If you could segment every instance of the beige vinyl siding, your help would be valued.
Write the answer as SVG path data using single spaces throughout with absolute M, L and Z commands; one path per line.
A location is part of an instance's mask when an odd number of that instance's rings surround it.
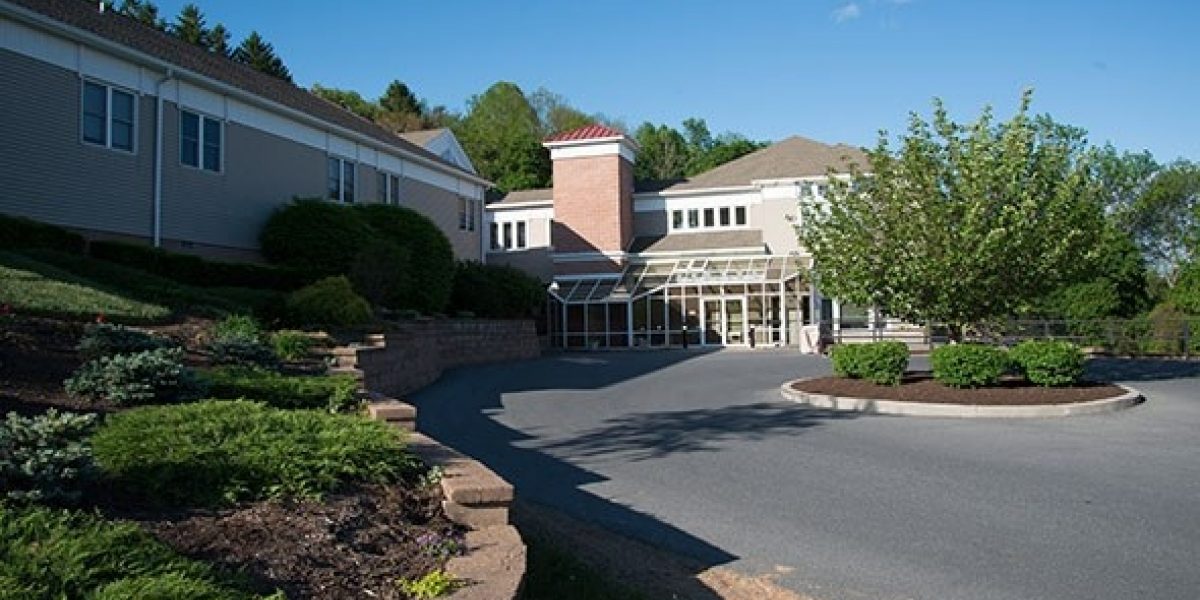
M 0 100 L 0 212 L 27 217 L 59 225 L 108 231 L 124 234 L 149 236 L 152 230 L 154 100 L 149 97 L 140 97 L 136 103 L 135 150 L 133 154 L 84 143 L 80 132 L 82 80 L 73 72 L 5 50 L 0 50 L 0 78 L 4 88 Z
M 798 209 L 798 202 L 794 199 L 764 199 L 762 203 L 749 205 L 748 224 L 753 228 L 761 229 L 763 234 L 763 240 L 771 253 L 779 255 L 800 249 L 794 226 L 794 218 Z
M 446 235 L 454 250 L 455 258 L 459 260 L 480 260 L 481 252 L 481 237 L 484 227 L 480 201 L 473 201 L 476 227 L 474 231 L 459 229 L 459 196 L 453 192 L 446 190 L 409 178 L 401 178 L 401 205 L 418 211 L 430 218 Z
M 257 249 L 260 230 L 275 208 L 288 204 L 295 197 L 324 197 L 326 181 L 326 154 L 320 151 L 234 122 L 224 124 L 222 172 L 216 173 L 180 164 L 179 155 L 179 111 L 174 103 L 164 101 L 163 238 L 245 249 Z

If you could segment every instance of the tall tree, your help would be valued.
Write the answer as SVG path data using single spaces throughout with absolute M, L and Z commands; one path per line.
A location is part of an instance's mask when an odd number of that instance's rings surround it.
M 689 148 L 683 136 L 676 130 L 666 125 L 656 126 L 646 121 L 636 130 L 634 137 L 640 148 L 637 160 L 634 167 L 636 179 L 644 181 L 668 181 L 682 179 L 686 174 L 686 169 L 691 157 Z
M 310 90 L 313 94 L 340 106 L 361 117 L 368 120 L 374 120 L 379 116 L 380 110 L 379 106 L 363 98 L 358 92 L 321 86 L 320 84 L 314 84 Z
M 207 48 L 210 40 L 210 34 L 203 15 L 198 6 L 190 3 L 183 6 L 176 18 L 175 22 L 171 27 L 170 32 L 176 37 L 192 44 Z
M 456 126 L 455 133 L 482 176 L 491 180 L 503 191 L 541 187 L 548 185 L 550 177 L 550 165 L 548 153 L 541 145 L 541 126 L 536 112 L 518 86 L 509 82 L 498 82 L 483 93 L 470 98 L 467 116 Z
M 137 20 L 142 23 L 152 27 L 161 31 L 167 31 L 167 24 L 159 15 L 159 9 L 154 3 L 148 0 L 123 0 L 118 10 L 119 13 Z
M 589 115 L 570 105 L 566 98 L 541 86 L 529 96 L 529 102 L 537 114 L 543 136 L 549 136 L 581 127 L 597 123 L 597 117 Z
M 379 99 L 378 104 L 385 111 L 395 113 L 421 116 L 425 111 L 424 104 L 411 90 L 406 84 L 398 80 L 393 80 L 387 87 L 384 93 Z
M 1145 191 L 1136 200 L 1129 209 L 1127 221 L 1153 268 L 1166 279 L 1169 286 L 1174 286 L 1183 267 L 1200 258 L 1200 164 L 1180 160 L 1169 165 L 1156 174 Z
M 1095 254 L 1104 225 L 1101 195 L 1091 168 L 1091 157 L 1080 131 L 1028 113 L 1033 94 L 1027 90 L 1013 119 L 995 126 L 990 108 L 971 124 L 952 122 L 941 102 L 935 100 L 932 124 L 913 113 L 899 149 L 893 151 L 885 134 L 868 154 L 871 164 L 853 167 L 849 180 L 833 178 L 827 202 L 802 206 L 801 243 L 814 255 L 814 273 L 823 292 L 844 301 L 879 307 L 887 314 L 912 322 L 940 322 L 959 326 L 982 326 L 1013 314 L 1033 298 L 1040 298 L 1065 283 L 1078 280 L 1080 271 Z
M 231 50 L 229 44 L 231 35 L 223 24 L 219 23 L 209 30 L 204 46 L 210 51 L 216 54 L 227 57 L 231 56 Z
M 290 72 L 279 57 L 275 53 L 273 46 L 264 40 L 257 31 L 252 31 L 233 53 L 233 60 L 245 64 L 256 70 L 289 82 L 292 81 Z

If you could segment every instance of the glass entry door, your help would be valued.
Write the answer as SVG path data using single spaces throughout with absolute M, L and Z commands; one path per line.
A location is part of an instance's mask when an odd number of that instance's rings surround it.
M 703 344 L 708 345 L 741 345 L 747 343 L 746 326 L 745 299 L 741 297 L 726 298 L 708 298 L 703 300 L 704 333 Z

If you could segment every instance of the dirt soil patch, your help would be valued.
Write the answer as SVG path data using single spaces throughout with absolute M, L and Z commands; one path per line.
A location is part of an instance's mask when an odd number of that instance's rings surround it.
M 908 372 L 899 386 L 878 385 L 865 380 L 834 377 L 815 378 L 792 383 L 793 389 L 803 392 L 855 398 L 964 405 L 1014 406 L 1068 404 L 1110 398 L 1127 393 L 1123 388 L 1104 383 L 1083 382 L 1071 387 L 1044 387 L 1032 385 L 1023 379 L 1014 377 L 1002 379 L 996 386 L 972 389 L 958 389 L 937 382 L 929 372 Z
M 416 491 L 396 485 L 361 487 L 317 501 L 304 500 L 265 501 L 231 509 L 183 512 L 156 512 L 146 509 L 131 509 L 127 504 L 102 508 L 108 517 L 133 520 L 182 554 L 247 574 L 265 594 L 279 588 L 290 598 L 377 598 L 386 600 L 407 598 L 396 585 L 400 578 L 414 579 L 443 566 L 448 558 L 461 553 L 464 531 L 441 515 L 438 486 Z
M 108 407 L 96 406 L 91 401 L 71 399 L 63 389 L 63 383 L 81 363 L 74 350 L 83 331 L 83 325 L 47 319 L 0 317 L 0 417 L 12 410 L 26 416 L 44 413 L 50 407 L 74 411 L 102 411 Z

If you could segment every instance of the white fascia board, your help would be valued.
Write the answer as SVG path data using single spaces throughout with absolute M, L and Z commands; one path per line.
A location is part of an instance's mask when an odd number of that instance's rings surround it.
M 740 189 L 721 193 L 691 195 L 665 196 L 634 196 L 634 212 L 656 212 L 674 210 L 683 210 L 695 208 L 717 208 L 729 206 L 746 206 L 761 203 L 763 199 L 761 191 L 756 189 L 747 190 Z
M 763 250 L 763 245 L 756 246 L 704 249 L 699 250 L 679 251 L 646 252 L 632 253 L 628 256 L 632 260 L 642 258 L 653 259 L 666 258 L 674 256 L 686 256 L 690 257 L 711 255 L 714 253 L 724 253 L 735 254 L 737 255 L 729 258 L 738 258 L 742 259 L 747 258 L 747 254 L 737 254 L 739 253 L 756 253 L 761 254 Z
M 140 64 L 156 70 L 155 79 L 169 72 L 172 77 L 212 89 L 222 94 L 286 117 L 290 120 L 316 126 L 388 154 L 398 155 L 415 164 L 486 187 L 493 187 L 490 181 L 453 168 L 439 161 L 421 156 L 384 143 L 372 137 L 329 122 L 304 112 L 267 99 L 238 87 L 186 69 L 168 61 L 153 56 L 22 7 L 0 2 L 0 14 L 66 38 L 71 41 L 91 47 L 74 49 L 75 59 L 67 63 L 61 45 L 30 39 L 27 32 L 5 22 L 0 39 L 0 46 L 82 73 L 81 67 L 104 64 L 94 57 L 82 58 L 98 49 L 109 55 L 108 72 L 118 79 L 112 83 L 122 84 L 134 83 L 128 87 L 149 93 L 143 76 L 136 83 L 129 81 L 128 68 L 125 75 L 111 71 L 113 57 Z M 36 50 L 36 55 L 24 50 Z M 348 157 L 357 158 L 357 152 Z
M 620 137 L 564 142 L 552 142 L 542 144 L 550 150 L 551 160 L 556 160 L 614 155 L 618 155 L 632 163 L 636 163 L 636 148 L 630 144 L 628 138 Z
M 623 251 L 604 251 L 602 252 L 555 253 L 552 256 L 553 262 L 591 262 L 615 259 L 624 259 L 629 255 Z
M 553 207 L 553 200 L 534 200 L 523 202 L 495 203 L 484 206 L 487 211 L 497 212 L 501 212 L 513 210 L 522 210 L 532 208 L 538 208 Z
M 752 185 L 743 185 L 741 186 L 732 186 L 678 190 L 666 190 L 647 192 L 638 192 L 633 195 L 634 200 L 653 198 L 661 198 L 714 195 L 727 194 L 735 192 L 751 192 L 756 191 L 759 187 Z
M 493 222 L 501 223 L 523 221 L 534 219 L 552 219 L 554 214 L 553 208 L 526 208 L 526 209 L 506 211 L 497 213 L 491 213 L 487 215 L 488 221 Z

